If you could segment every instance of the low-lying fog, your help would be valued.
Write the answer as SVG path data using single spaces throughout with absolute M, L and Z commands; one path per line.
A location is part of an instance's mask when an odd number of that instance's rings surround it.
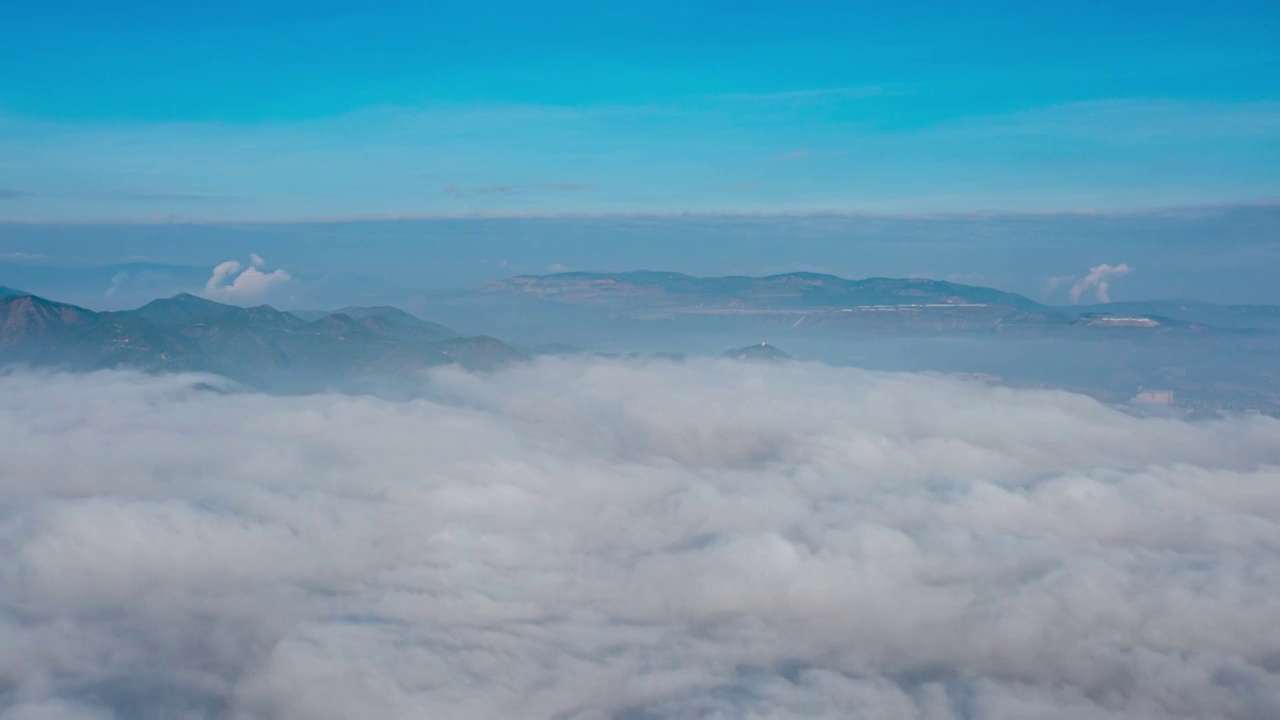
M 482 376 L 444 368 L 425 377 L 414 401 L 350 395 L 274 396 L 230 389 L 214 378 L 121 373 L 0 375 L 0 715 L 4 720 L 196 718 L 261 719 L 574 718 L 1276 718 L 1280 705 L 1280 421 L 1264 417 L 1195 421 L 1133 417 L 1076 394 L 991 387 L 932 375 L 878 373 L 823 365 L 543 359 Z

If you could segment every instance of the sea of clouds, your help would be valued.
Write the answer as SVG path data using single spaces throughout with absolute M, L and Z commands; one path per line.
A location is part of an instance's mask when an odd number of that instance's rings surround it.
M 10 374 L 0 377 L 0 718 L 7 720 L 558 718 L 1038 718 L 1280 718 L 1280 423 L 1265 416 L 1200 422 L 1134 417 L 1075 394 L 989 387 L 938 376 L 876 373 L 798 363 L 770 366 L 707 360 L 686 363 L 546 360 L 485 376 L 443 369 L 423 380 L 422 398 L 398 401 L 355 395 L 278 396 L 216 389 L 220 381 L 189 376 Z

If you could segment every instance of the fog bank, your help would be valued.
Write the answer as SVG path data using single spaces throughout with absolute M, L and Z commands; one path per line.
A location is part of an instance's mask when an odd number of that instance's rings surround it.
M 342 395 L 287 397 L 209 390 L 210 378 L 119 373 L 0 376 L 0 719 L 62 718 L 396 719 L 425 718 L 1257 718 L 1280 717 L 1280 424 L 1263 416 L 1201 423 L 1128 416 L 1076 394 L 985 387 L 939 376 L 877 373 L 799 363 L 771 366 L 704 360 L 682 363 L 547 359 L 484 376 L 443 368 L 424 379 L 424 399 L 401 401 Z

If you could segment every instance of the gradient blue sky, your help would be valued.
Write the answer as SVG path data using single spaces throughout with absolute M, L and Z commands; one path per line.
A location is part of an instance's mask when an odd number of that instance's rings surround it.
M 15 1 L 0 5 L 0 220 L 263 220 L 411 215 L 842 210 L 891 213 L 1112 209 L 1239 203 L 1280 198 L 1280 2 L 886 3 L 814 2 L 352 2 L 333 0 L 192 3 Z

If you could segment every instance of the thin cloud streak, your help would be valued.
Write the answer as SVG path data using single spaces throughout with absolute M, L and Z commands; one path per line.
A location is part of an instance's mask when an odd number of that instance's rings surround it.
M 507 195 L 525 195 L 545 193 L 568 192 L 580 192 L 595 189 L 595 185 L 583 183 L 537 183 L 525 185 L 507 184 L 494 184 L 469 187 L 464 187 L 451 182 L 446 182 L 442 188 L 442 192 L 460 199 L 470 196 Z
M 77 177 L 119 178 L 143 171 L 163 187 L 206 187 L 210 195 L 253 197 L 253 208 L 207 201 L 207 219 L 266 221 L 317 214 L 397 216 L 448 213 L 454 203 L 448 192 L 426 194 L 413 182 L 425 167 L 453 181 L 477 205 L 500 205 L 505 197 L 522 197 L 521 208 L 547 212 L 665 212 L 758 209 L 784 211 L 836 210 L 944 212 L 1106 209 L 1249 201 L 1275 197 L 1278 180 L 1264 150 L 1280 138 L 1280 106 L 1273 102 L 1184 102 L 1132 99 L 1054 105 L 1013 113 L 925 118 L 909 125 L 878 125 L 853 117 L 831 120 L 791 118 L 773 108 L 709 103 L 562 108 L 535 106 L 435 106 L 370 110 L 307 122 L 247 124 L 165 123 L 79 127 L 14 118 L 3 121 L 23 143 L 0 153 L 25 158 L 0 177 L 0 186 L 37 181 L 50 191 L 5 204 L 5 214 L 16 220 L 155 215 L 190 217 L 191 198 L 154 199 L 149 213 L 142 202 L 104 196 L 87 203 L 52 168 L 73 168 Z M 802 148 L 824 161 L 776 177 L 777 192 L 730 207 L 705 189 L 730 177 L 756 177 L 760 161 Z M 534 177 L 562 167 L 599 185 L 600 192 L 570 194 L 571 183 L 483 182 L 474 178 Z M 1227 155 L 1239 160 L 1229 168 L 1222 161 Z M 127 156 L 110 149 L 130 146 Z
M 881 97 L 891 95 L 908 94 L 905 88 L 893 88 L 876 85 L 792 90 L 756 93 L 730 93 L 708 96 L 710 100 L 764 102 L 779 101 L 825 99 L 857 99 Z
M 204 225 L 263 226 L 431 220 L 502 219 L 611 219 L 643 218 L 662 219 L 695 218 L 843 218 L 948 220 L 1035 217 L 1139 217 L 1146 215 L 1169 217 L 1189 217 L 1238 209 L 1264 209 L 1280 207 L 1280 198 L 1265 198 L 1257 201 L 1176 205 L 1156 205 L 1132 208 L 1102 208 L 1002 210 L 944 211 L 881 211 L 820 208 L 801 210 L 715 210 L 649 211 L 637 210 L 589 211 L 479 210 L 421 213 L 364 213 L 285 217 L 272 219 L 242 218 L 225 219 L 213 217 L 167 215 L 147 218 L 128 218 L 0 220 L 0 225 L 39 225 L 62 226 L 110 225 L 115 226 L 181 224 Z M 759 183 L 707 186 L 714 189 L 750 189 L 762 187 Z
M 183 203 L 239 203 L 252 201 L 254 198 L 247 196 L 239 195 L 208 193 L 155 192 L 135 192 L 124 194 L 124 199 L 140 202 L 165 202 L 169 201 Z

